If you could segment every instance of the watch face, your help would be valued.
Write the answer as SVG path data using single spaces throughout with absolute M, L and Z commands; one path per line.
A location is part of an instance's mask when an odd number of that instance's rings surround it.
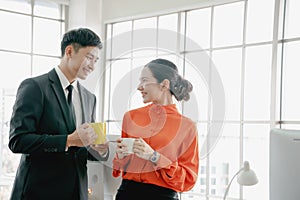
M 158 157 L 157 156 L 157 152 L 155 151 L 151 157 L 150 160 L 152 162 L 156 162 Z
M 157 157 L 154 155 L 151 157 L 151 161 L 154 162 L 155 162 Z

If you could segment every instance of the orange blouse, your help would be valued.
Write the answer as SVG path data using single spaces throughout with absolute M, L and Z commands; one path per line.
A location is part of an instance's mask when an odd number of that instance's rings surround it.
M 118 177 L 122 172 L 122 178 L 139 182 L 148 183 L 172 189 L 178 192 L 188 191 L 195 185 L 198 175 L 199 159 L 197 130 L 195 124 L 189 119 L 183 116 L 178 112 L 175 104 L 164 106 L 151 104 L 144 107 L 132 110 L 124 114 L 122 125 L 122 137 L 142 138 L 155 150 L 161 154 L 160 158 L 156 165 L 149 161 L 138 157 L 133 154 L 119 160 L 116 155 L 113 161 L 113 176 Z

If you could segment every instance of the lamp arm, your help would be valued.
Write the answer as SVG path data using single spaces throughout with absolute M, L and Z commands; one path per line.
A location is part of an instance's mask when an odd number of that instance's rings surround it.
M 226 189 L 223 199 L 224 200 L 226 200 L 226 197 L 228 193 L 230 187 L 234 179 L 244 168 L 241 168 L 232 178 Z

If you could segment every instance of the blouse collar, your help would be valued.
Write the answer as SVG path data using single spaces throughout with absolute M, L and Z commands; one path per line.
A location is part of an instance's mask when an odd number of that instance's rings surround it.
M 161 113 L 164 109 L 164 112 L 168 113 L 166 114 L 178 113 L 178 111 L 176 105 L 177 104 L 161 105 L 160 105 L 152 103 L 152 104 L 149 105 L 149 108 L 154 109 L 154 111 L 158 112 L 156 113 Z

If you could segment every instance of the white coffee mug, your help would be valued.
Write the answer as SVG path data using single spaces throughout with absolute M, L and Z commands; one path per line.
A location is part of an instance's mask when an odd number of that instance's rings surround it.
M 135 138 L 122 138 L 122 142 L 121 143 L 125 144 L 128 151 L 125 153 L 132 154 L 133 152 L 133 144 L 135 140 Z

